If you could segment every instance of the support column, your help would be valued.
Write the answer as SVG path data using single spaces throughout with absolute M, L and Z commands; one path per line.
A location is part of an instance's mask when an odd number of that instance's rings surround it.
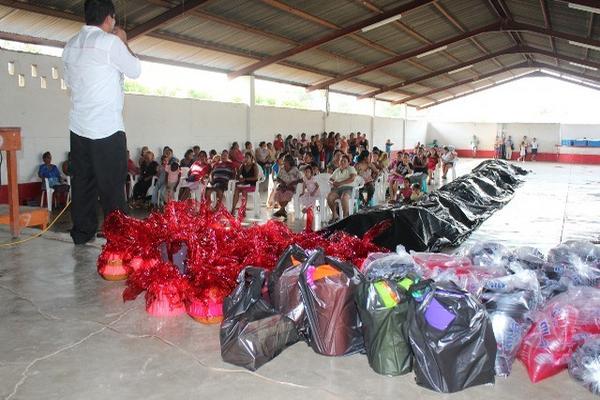
M 374 146 L 375 128 L 376 108 L 376 99 L 374 98 L 370 98 L 372 99 L 368 99 L 372 102 L 372 111 L 371 116 L 370 133 L 369 142 L 371 150 Z M 370 149 L 366 149 L 369 150 L 370 152 Z
M 245 76 L 244 78 L 248 80 L 248 96 L 246 104 L 247 104 L 246 131 L 246 140 L 252 142 L 252 136 L 253 131 L 252 127 L 253 123 L 253 117 L 255 106 L 255 76 Z
M 322 129 L 319 133 L 328 131 L 327 130 L 327 119 L 329 115 L 330 110 L 329 99 L 329 89 L 325 89 L 324 92 L 324 103 L 323 112 L 322 125 Z

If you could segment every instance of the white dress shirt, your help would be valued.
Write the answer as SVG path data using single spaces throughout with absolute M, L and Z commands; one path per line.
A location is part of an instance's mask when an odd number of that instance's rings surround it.
M 77 135 L 91 139 L 102 139 L 124 129 L 122 113 L 124 101 L 123 84 L 123 75 L 133 79 L 137 78 L 141 73 L 140 61 L 131 54 L 120 38 L 113 34 L 107 33 L 95 26 L 84 25 L 79 33 L 68 42 L 64 49 L 63 56 L 65 75 L 65 81 L 71 92 L 71 108 L 69 120 L 69 129 Z

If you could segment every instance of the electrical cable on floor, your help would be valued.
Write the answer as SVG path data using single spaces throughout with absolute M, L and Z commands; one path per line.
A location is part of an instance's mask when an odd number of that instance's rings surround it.
M 65 212 L 69 207 L 71 203 L 70 199 L 63 209 L 49 225 L 44 229 L 40 232 L 34 235 L 24 239 L 13 242 L 5 243 L 0 243 L 0 248 L 3 247 L 10 247 L 15 245 L 24 243 L 42 236 L 42 235 L 50 230 L 50 229 L 58 220 Z

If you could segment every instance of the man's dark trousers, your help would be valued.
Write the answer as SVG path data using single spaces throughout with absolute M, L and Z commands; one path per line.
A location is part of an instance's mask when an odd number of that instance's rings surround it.
M 125 181 L 127 174 L 127 152 L 126 136 L 124 132 L 119 131 L 108 137 L 94 140 L 80 136 L 71 131 L 70 140 L 72 167 L 72 204 L 71 213 L 73 224 L 71 236 L 75 244 L 83 244 L 95 237 L 98 228 L 97 209 L 97 202 L 99 197 L 105 218 L 112 210 L 121 210 L 126 213 Z

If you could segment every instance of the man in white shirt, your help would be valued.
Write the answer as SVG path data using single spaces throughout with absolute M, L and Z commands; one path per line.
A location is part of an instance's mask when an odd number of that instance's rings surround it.
M 128 48 L 126 32 L 115 26 L 115 7 L 111 0 L 85 0 L 85 23 L 80 32 L 66 44 L 63 54 L 65 79 L 71 93 L 71 106 L 69 122 L 72 163 L 72 214 L 73 225 L 71 235 L 75 244 L 84 244 L 95 237 L 98 226 L 96 208 L 99 197 L 105 216 L 115 210 L 127 211 L 124 187 L 127 174 L 127 148 L 122 113 L 124 100 L 123 87 L 123 75 L 135 79 L 141 74 L 140 62 Z

